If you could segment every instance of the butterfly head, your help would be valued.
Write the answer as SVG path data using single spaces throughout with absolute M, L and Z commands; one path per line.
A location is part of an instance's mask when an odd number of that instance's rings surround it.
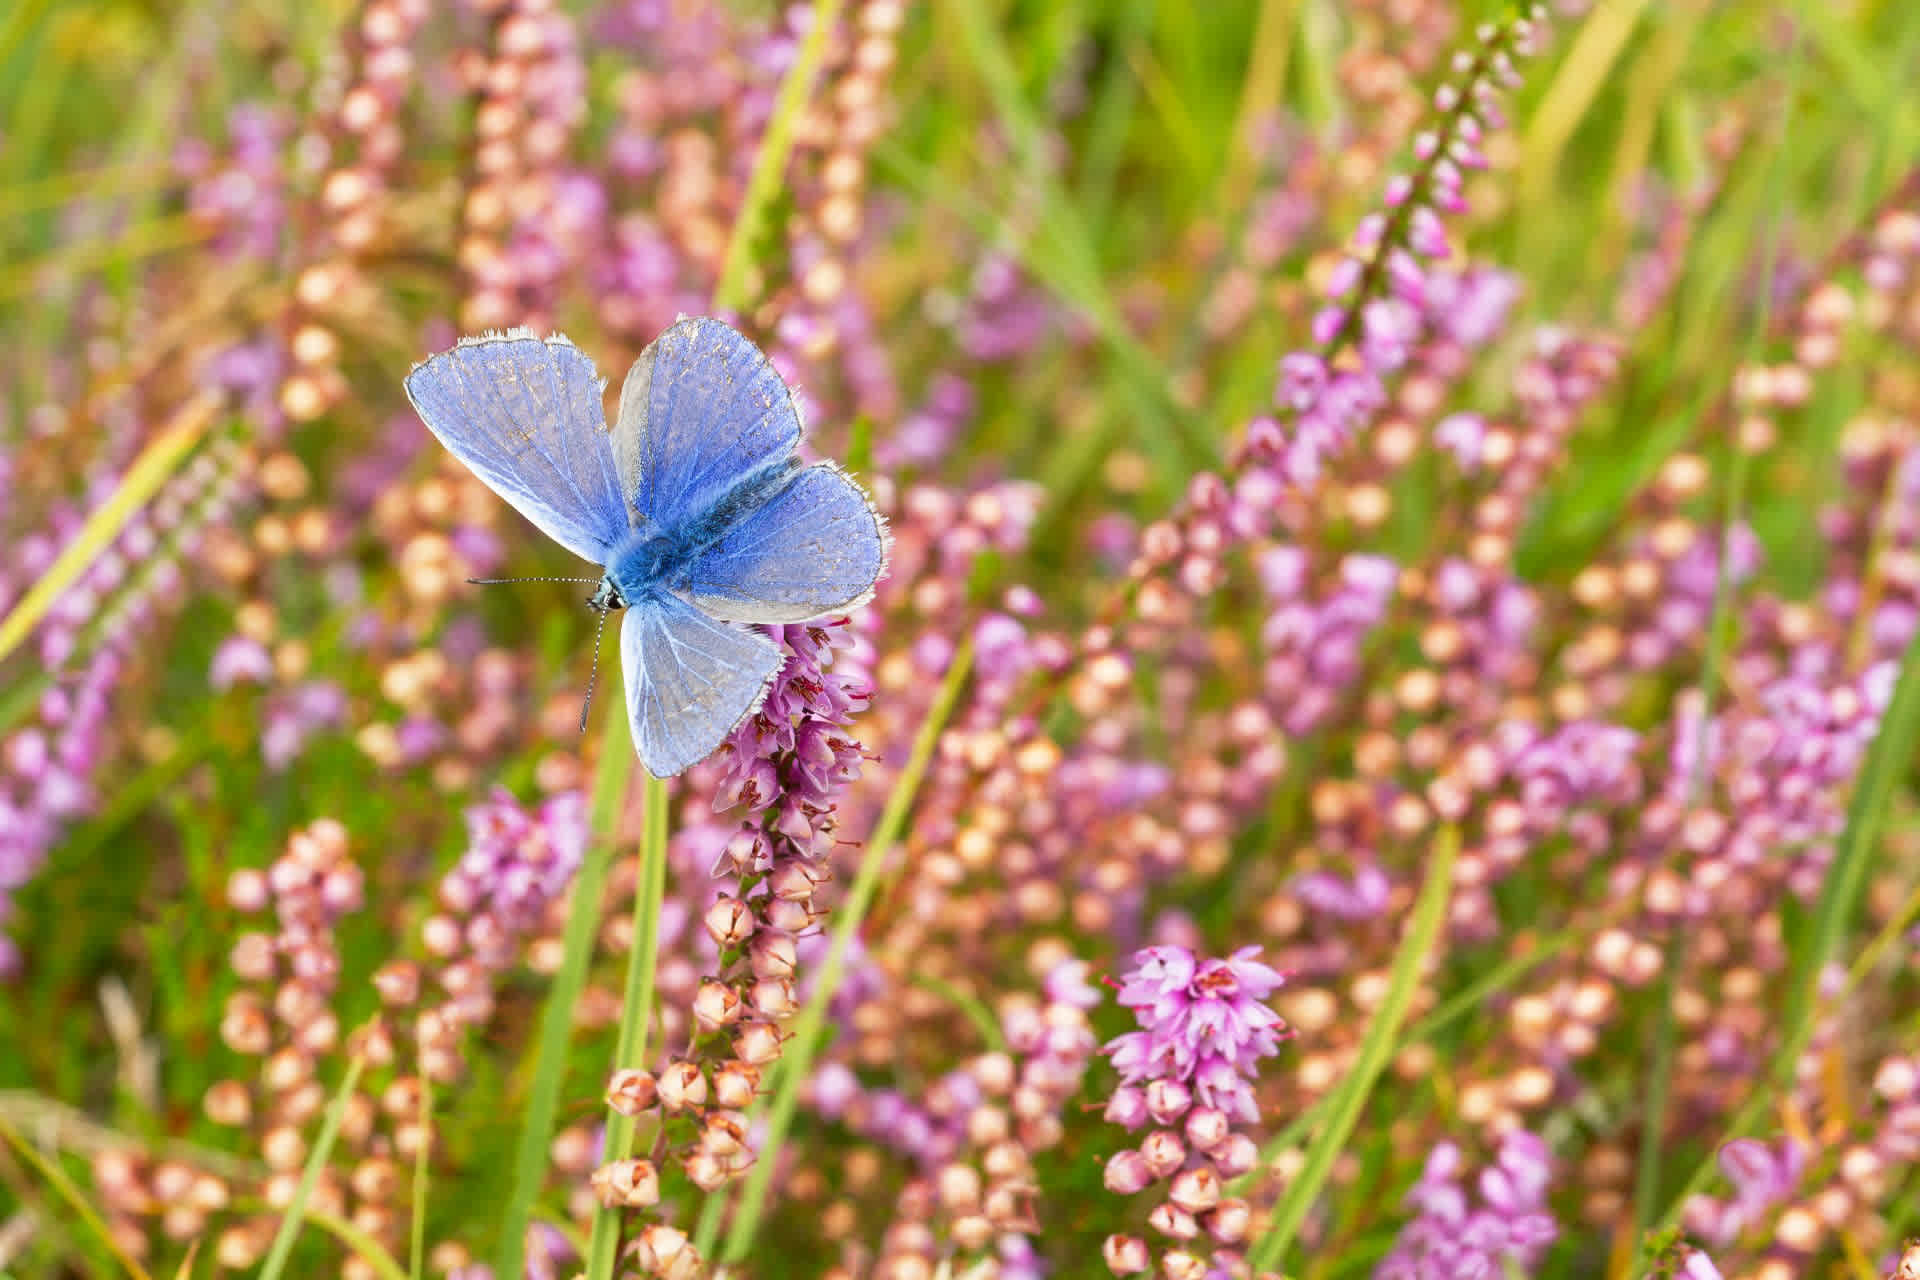
M 598 611 L 603 615 L 607 612 L 625 607 L 627 602 L 609 575 L 601 579 L 594 594 L 587 601 L 590 607 Z

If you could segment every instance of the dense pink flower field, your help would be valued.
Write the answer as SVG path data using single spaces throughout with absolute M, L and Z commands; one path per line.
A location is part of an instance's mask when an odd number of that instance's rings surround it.
M 0 116 L 1 304 L 18 335 L 0 370 L 0 1163 L 0 1276 L 995 1277 L 1920 1277 L 1920 1053 L 1914 767 L 1920 720 L 1920 144 L 1908 93 L 1920 25 L 1899 6 L 1516 5 L 1413 0 L 1223 6 L 884 0 L 340 0 L 307 13 L 192 1 L 150 13 L 132 3 L 0 13 Z M 411 365 L 481 330 L 565 331 L 612 382 L 680 315 L 721 315 L 762 346 L 805 410 L 807 457 L 844 461 L 888 520 L 891 560 L 873 598 L 845 616 L 762 628 L 784 657 L 764 699 L 709 758 L 668 782 L 640 769 L 614 671 L 580 724 L 596 633 L 576 566 L 429 436 L 400 389 Z M 138 99 L 72 107 L 63 74 L 89 90 L 137 76 Z

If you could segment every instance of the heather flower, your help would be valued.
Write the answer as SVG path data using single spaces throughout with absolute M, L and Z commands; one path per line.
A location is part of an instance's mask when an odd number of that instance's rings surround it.
M 241 682 L 265 685 L 272 681 L 274 672 L 271 656 L 264 645 L 250 636 L 235 634 L 224 640 L 214 654 L 208 681 L 217 690 L 226 690 Z
M 1235 1073 L 1251 1075 L 1260 1059 L 1278 1052 L 1281 1019 L 1262 1002 L 1285 981 L 1281 974 L 1253 959 L 1259 948 L 1243 948 L 1228 959 L 1201 961 L 1181 947 L 1155 947 L 1139 952 L 1117 998 L 1119 1003 L 1135 1009 L 1142 1030 L 1119 1037 L 1108 1047 L 1124 1081 L 1133 1084 L 1145 1079 L 1193 1079 L 1217 1061 L 1229 1064 Z
M 443 902 L 467 915 L 485 912 L 510 932 L 521 932 L 540 923 L 549 904 L 562 896 L 579 868 L 589 836 L 585 796 L 574 789 L 547 797 L 535 812 L 523 809 L 506 789 L 496 786 L 487 800 L 467 809 L 469 847 L 442 882 L 440 893 Z
M 1285 981 L 1280 973 L 1255 959 L 1259 948 L 1243 948 L 1225 960 L 1203 959 L 1184 946 L 1162 945 L 1139 950 L 1121 985 L 1118 1002 L 1134 1009 L 1140 1029 L 1115 1038 L 1105 1047 L 1123 1081 L 1108 1103 L 1106 1118 L 1129 1129 L 1154 1125 L 1138 1148 L 1116 1152 L 1106 1167 L 1106 1186 L 1117 1194 L 1129 1196 L 1165 1180 L 1168 1199 L 1154 1209 L 1149 1221 L 1161 1235 L 1197 1242 L 1203 1230 L 1228 1251 L 1244 1241 L 1248 1220 L 1245 1202 L 1221 1196 L 1221 1184 L 1251 1169 L 1253 1142 L 1234 1127 L 1259 1120 L 1252 1084 L 1260 1060 L 1278 1052 L 1283 1023 L 1263 1002 Z M 1134 1251 L 1117 1235 L 1106 1242 L 1110 1260 L 1131 1260 Z M 1164 1265 L 1185 1265 L 1169 1254 Z
M 315 680 L 303 682 L 270 698 L 261 739 L 261 754 L 268 768 L 275 772 L 285 771 L 301 754 L 312 736 L 324 729 L 340 727 L 344 722 L 347 704 L 344 690 L 333 681 Z
M 1730 1201 L 1722 1202 L 1707 1196 L 1697 1196 L 1687 1205 L 1686 1220 L 1692 1229 L 1718 1247 L 1730 1245 L 1748 1228 L 1763 1222 L 1769 1210 L 1797 1193 L 1807 1166 L 1807 1152 L 1801 1144 L 1788 1137 L 1774 1146 L 1749 1137 L 1727 1143 L 1717 1154 L 1717 1163 L 1735 1191 Z
M 1537 1264 L 1559 1231 L 1544 1201 L 1551 1173 L 1551 1156 L 1542 1140 L 1518 1129 L 1503 1138 L 1494 1163 L 1481 1171 L 1475 1183 L 1479 1202 L 1477 1206 L 1461 1183 L 1463 1160 L 1458 1147 L 1447 1141 L 1432 1149 L 1420 1180 L 1406 1198 L 1418 1216 L 1402 1231 L 1391 1254 L 1375 1269 L 1376 1280 L 1437 1280 L 1441 1277 L 1457 1277 L 1461 1280 L 1497 1280 L 1515 1266 L 1525 1271 Z

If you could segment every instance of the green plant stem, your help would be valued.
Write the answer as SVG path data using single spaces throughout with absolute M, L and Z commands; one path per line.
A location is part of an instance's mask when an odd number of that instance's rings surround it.
M 1328 1100 L 1327 1117 L 1309 1149 L 1304 1164 L 1275 1209 L 1273 1221 L 1248 1256 L 1253 1272 L 1276 1270 L 1331 1173 L 1366 1104 L 1379 1077 L 1398 1048 L 1400 1030 L 1418 988 L 1420 972 L 1441 940 L 1461 838 L 1459 827 L 1449 824 L 1438 831 L 1424 884 L 1395 959 L 1386 996 L 1372 1020 L 1354 1066 Z
M 259 1280 L 277 1280 L 284 1269 L 302 1225 L 307 1217 L 308 1203 L 321 1171 L 326 1165 L 344 1118 L 346 1107 L 365 1065 L 364 1060 L 357 1056 L 350 1060 L 347 1071 L 325 1114 L 320 1132 L 309 1155 L 291 1201 L 283 1214 L 266 1260 L 261 1269 Z
M 406 1273 L 375 1237 L 358 1227 L 348 1219 L 308 1204 L 303 1215 L 304 1219 L 334 1237 L 372 1267 L 381 1280 L 407 1280 Z
M 730 239 L 713 297 L 716 309 L 738 311 L 746 305 L 747 271 L 751 268 L 751 252 L 759 222 L 783 178 L 800 109 L 816 75 L 826 49 L 826 38 L 838 19 L 843 0 L 815 0 L 805 41 L 782 82 Z
M 524 1108 L 511 1193 L 502 1215 L 502 1235 L 496 1248 L 496 1275 L 512 1277 L 522 1274 L 524 1240 L 533 1202 L 546 1176 L 548 1146 L 566 1066 L 574 1012 L 581 994 L 599 923 L 600 904 L 615 850 L 615 835 L 634 757 L 626 717 L 617 713 L 606 716 L 591 804 L 591 838 L 574 885 L 563 942 L 563 958 L 542 1014 L 533 1081 Z
M 658 960 L 658 922 L 665 889 L 668 845 L 668 791 L 664 780 L 643 774 L 643 835 L 634 916 L 633 938 L 613 1068 L 644 1068 Z M 601 1205 L 594 1212 L 585 1272 L 589 1280 L 605 1280 L 613 1274 L 620 1233 L 621 1211 Z M 610 1109 L 607 1120 L 603 1163 L 631 1157 L 635 1122 L 631 1117 Z
M 865 850 L 847 899 L 836 908 L 834 932 L 811 996 L 794 1024 L 793 1034 L 776 1069 L 771 1105 L 766 1110 L 765 1140 L 741 1192 L 739 1204 L 727 1234 L 722 1260 L 730 1264 L 746 1258 L 763 1214 L 773 1172 L 796 1109 L 800 1087 L 808 1077 L 822 1038 L 827 1007 L 841 980 L 848 949 L 875 896 L 886 860 L 901 834 L 936 745 L 970 671 L 973 652 L 970 634 L 955 656 Z M 700 1225 L 710 1237 L 718 1222 L 709 1219 Z M 703 1256 L 710 1252 L 710 1243 L 700 1248 Z
M 180 409 L 147 445 L 125 473 L 114 492 L 89 517 L 69 544 L 0 622 L 0 661 L 4 659 L 27 637 L 61 594 L 85 573 L 132 518 L 185 461 L 220 409 L 221 398 L 212 392 L 201 392 Z
M 57 1160 L 44 1155 L 24 1139 L 4 1118 L 0 1116 L 0 1135 L 15 1152 L 39 1173 L 89 1230 L 100 1239 L 106 1248 L 134 1280 L 149 1280 L 148 1274 L 140 1264 L 123 1249 L 81 1191 Z
M 1847 819 L 1818 900 L 1811 939 L 1795 954 L 1782 1018 L 1782 1036 L 1768 1072 L 1758 1080 L 1726 1130 L 1725 1141 L 1749 1134 L 1762 1113 L 1779 1098 L 1778 1088 L 1791 1078 L 1811 1039 L 1819 1015 L 1832 1006 L 1817 999 L 1819 976 L 1836 958 L 1863 893 L 1896 786 L 1911 768 L 1920 739 L 1920 635 L 1915 635 L 1903 657 L 1900 678 L 1850 798 Z M 1652 1229 L 1656 1235 L 1676 1227 L 1684 1205 L 1713 1175 L 1718 1163 L 1711 1155 L 1700 1162 Z
M 1680 1028 L 1672 1005 L 1689 953 L 1686 935 L 1678 935 L 1664 949 L 1661 981 L 1657 989 L 1658 1013 L 1642 1113 L 1642 1129 L 1635 1176 L 1633 1239 L 1641 1239 L 1658 1210 L 1670 1081 Z M 1703 724 L 1710 724 L 1725 662 L 1735 643 L 1734 582 L 1731 567 L 1734 534 L 1744 517 L 1752 455 L 1736 438 L 1729 468 L 1724 517 L 1706 648 L 1698 690 Z M 1779 150 L 1771 162 L 1772 207 L 1784 209 L 1786 155 L 1790 150 L 1792 113 L 1803 57 L 1797 37 L 1789 71 Z M 1747 338 L 1745 364 L 1758 362 L 1770 327 L 1773 290 L 1761 290 L 1759 307 Z M 1686 788 L 1688 812 L 1698 803 L 1706 785 L 1707 752 L 1697 752 Z M 1770 219 L 1760 258 L 1762 270 L 1770 273 L 1778 254 L 1782 220 L 1777 214 Z
M 429 1176 L 429 1159 L 432 1149 L 432 1112 L 433 1102 L 431 1082 L 423 1072 L 420 1077 L 420 1099 L 419 1122 L 422 1135 L 416 1154 L 413 1183 L 409 1249 L 409 1275 L 412 1280 L 420 1280 L 424 1276 L 425 1232 Z

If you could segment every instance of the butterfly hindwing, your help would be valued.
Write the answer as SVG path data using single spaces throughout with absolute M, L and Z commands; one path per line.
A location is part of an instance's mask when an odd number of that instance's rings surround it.
M 851 608 L 868 598 L 885 565 L 887 541 L 883 522 L 863 491 L 837 467 L 824 463 L 805 468 L 759 506 L 740 515 L 718 540 L 700 552 L 691 566 L 690 593 L 694 603 L 713 616 L 757 624 L 806 622 Z
M 786 465 L 801 437 L 803 427 L 791 392 L 766 357 L 752 342 L 721 321 L 710 318 L 681 319 L 649 345 L 631 369 L 623 387 L 613 442 L 621 487 L 636 523 L 645 519 L 668 531 L 705 516 L 743 479 Z
M 642 764 L 657 777 L 674 776 L 711 754 L 760 703 L 785 658 L 776 644 L 763 634 L 708 617 L 686 601 L 665 593 L 633 602 L 622 625 L 621 651 L 631 729 Z
M 562 336 L 540 339 L 524 329 L 462 340 L 452 349 L 415 366 L 405 381 L 407 393 L 424 423 L 445 446 L 506 501 L 549 536 L 582 558 L 601 563 L 629 526 L 601 401 L 602 384 L 590 360 Z

